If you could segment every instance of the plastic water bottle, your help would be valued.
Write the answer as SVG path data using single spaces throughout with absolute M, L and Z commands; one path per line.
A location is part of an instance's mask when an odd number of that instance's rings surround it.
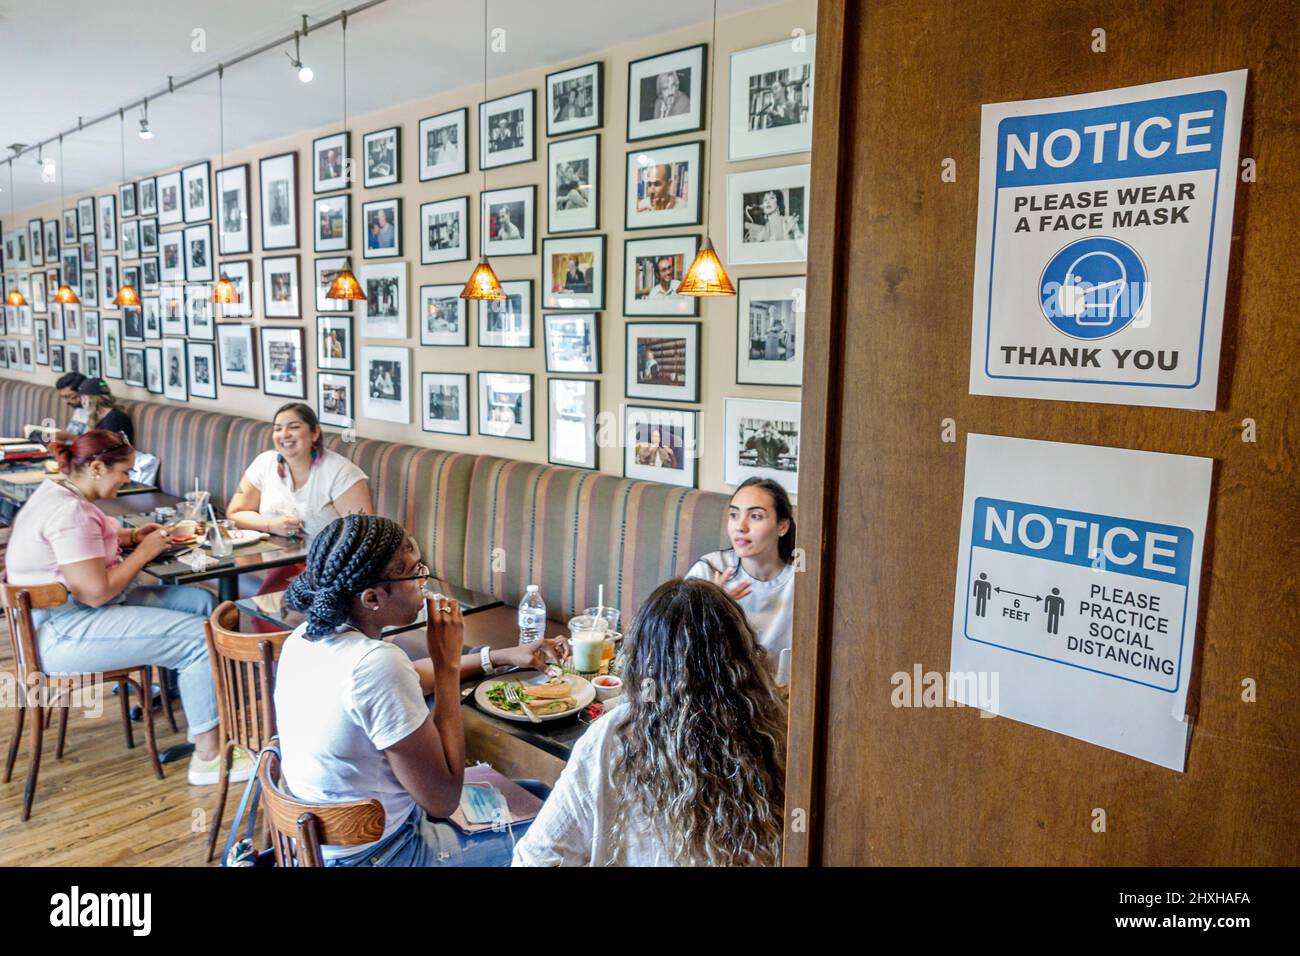
M 529 584 L 526 590 L 526 594 L 518 609 L 519 645 L 526 645 L 544 637 L 547 614 L 546 606 L 541 596 L 537 585 Z

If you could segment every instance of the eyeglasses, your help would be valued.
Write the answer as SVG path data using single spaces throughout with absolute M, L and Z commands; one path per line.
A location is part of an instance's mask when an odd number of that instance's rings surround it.
M 131 447 L 131 443 L 124 431 L 111 432 L 119 437 L 119 443 L 106 448 L 89 460 L 99 460 L 125 447 L 127 448 Z
M 393 583 L 414 580 L 424 580 L 432 577 L 430 568 L 423 562 L 418 562 L 414 569 L 415 573 L 409 576 L 394 578 L 387 578 L 381 579 L 375 582 L 376 584 Z

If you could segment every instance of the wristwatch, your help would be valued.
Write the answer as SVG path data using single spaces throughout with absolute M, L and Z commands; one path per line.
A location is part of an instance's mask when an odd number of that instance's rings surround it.
M 490 647 L 484 646 L 480 652 L 480 660 L 482 669 L 485 676 L 490 676 L 494 673 L 496 669 L 492 664 L 490 658 Z

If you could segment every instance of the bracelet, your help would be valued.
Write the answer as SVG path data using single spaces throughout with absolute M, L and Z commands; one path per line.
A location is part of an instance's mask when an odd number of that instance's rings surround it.
M 480 652 L 480 662 L 485 676 L 491 676 L 496 669 L 492 664 L 490 658 L 490 647 L 484 646 Z
M 129 541 L 130 545 L 134 546 L 138 544 L 138 528 L 133 527 L 131 530 L 130 537 Z

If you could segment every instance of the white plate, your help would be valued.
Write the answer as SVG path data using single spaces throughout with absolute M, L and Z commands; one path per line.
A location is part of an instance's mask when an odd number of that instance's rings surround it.
M 526 714 L 504 711 L 496 707 L 488 698 L 488 691 L 497 684 L 511 681 L 518 682 L 526 686 L 532 683 L 544 683 L 547 679 L 545 675 L 536 671 L 523 671 L 499 677 L 489 677 L 480 682 L 475 689 L 474 696 L 477 703 L 486 713 L 505 719 L 523 723 L 532 723 Z M 572 696 L 576 702 L 576 706 L 568 710 L 557 713 L 537 716 L 540 721 L 551 721 L 574 715 L 590 704 L 595 697 L 595 689 L 586 679 L 573 673 L 566 676 L 574 686 Z
M 230 532 L 230 542 L 234 547 L 238 547 L 254 543 L 262 539 L 263 533 L 254 530 L 246 529 L 235 529 Z

